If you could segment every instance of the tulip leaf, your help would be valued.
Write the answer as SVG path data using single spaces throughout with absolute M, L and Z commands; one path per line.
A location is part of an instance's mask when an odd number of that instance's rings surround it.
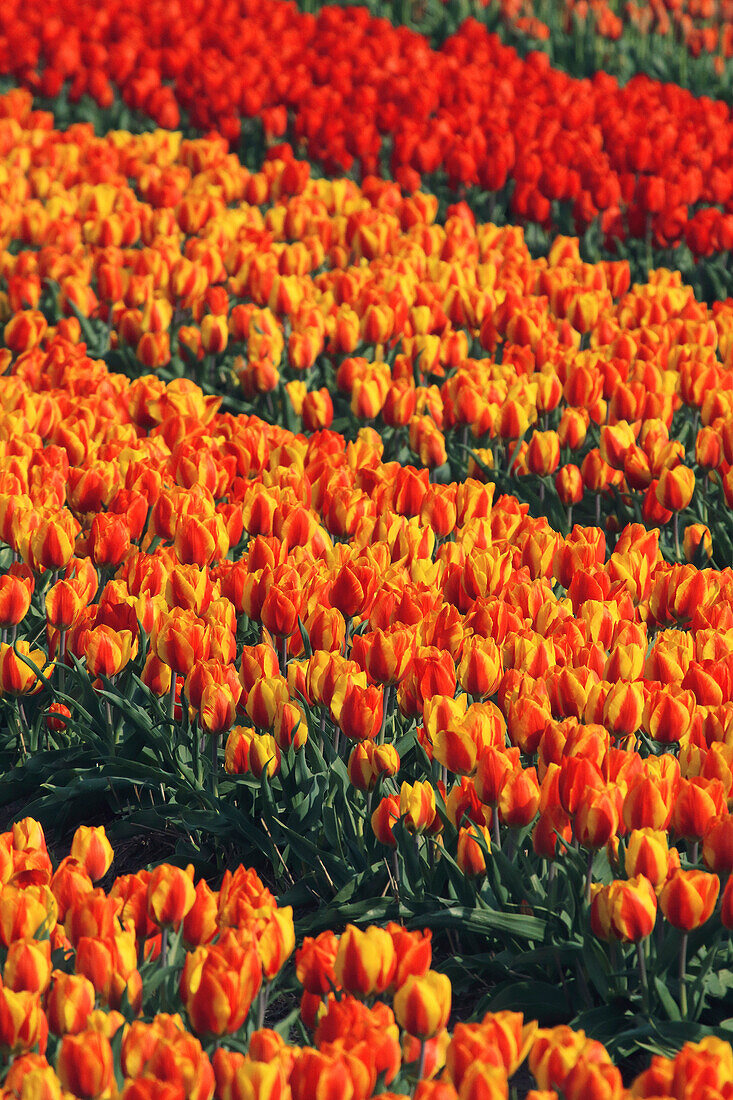
M 510 980 L 500 984 L 487 1000 L 487 1011 L 494 1012 L 505 1010 L 523 1012 L 528 1019 L 537 1019 L 541 1026 L 551 1026 L 568 1020 L 571 1015 L 571 1007 L 566 993 L 561 986 L 543 981 L 523 981 Z
M 422 924 L 433 929 L 446 928 L 493 937 L 497 934 L 507 934 L 522 940 L 533 941 L 541 941 L 545 930 L 545 922 L 540 918 L 519 913 L 508 913 L 489 909 L 477 910 L 466 907 L 453 906 L 436 912 L 423 913 L 409 926 L 416 927 Z
M 681 1021 L 681 1015 L 679 1007 L 669 991 L 664 981 L 661 977 L 654 975 L 654 987 L 659 999 L 661 1005 L 670 1021 Z

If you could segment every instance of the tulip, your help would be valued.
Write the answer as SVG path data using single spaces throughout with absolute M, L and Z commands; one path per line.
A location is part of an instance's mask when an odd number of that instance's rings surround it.
M 501 652 L 493 640 L 475 637 L 467 640 L 464 646 L 462 659 L 457 671 L 457 679 L 464 691 L 476 697 L 492 696 L 496 691 L 504 671 Z
M 560 445 L 557 431 L 539 431 L 535 430 L 529 442 L 527 453 L 527 466 L 530 472 L 541 477 L 553 474 L 559 465 L 560 457 Z
M 117 568 L 125 559 L 129 553 L 131 541 L 129 527 L 125 517 L 108 512 L 97 514 L 92 522 L 90 536 L 90 548 L 92 560 L 96 566 L 104 568 Z
M 394 1013 L 399 1025 L 412 1035 L 424 1042 L 437 1034 L 446 1026 L 450 1014 L 451 1004 L 451 986 L 449 977 L 429 969 L 422 978 L 411 974 L 394 995 Z
M 667 879 L 669 868 L 669 851 L 666 831 L 646 828 L 632 830 L 628 838 L 625 856 L 625 867 L 627 875 L 632 878 L 642 875 L 650 881 L 655 891 L 659 891 Z
M 163 619 L 152 639 L 152 644 L 157 657 L 164 662 L 177 674 L 187 675 L 197 661 L 207 660 L 210 648 L 210 628 L 192 612 L 174 608 Z
M 80 826 L 76 831 L 72 841 L 71 856 L 79 861 L 86 871 L 93 882 L 103 878 L 111 865 L 113 858 L 113 851 L 103 826 L 96 827 Z
M 574 1031 L 566 1025 L 561 1025 L 551 1029 L 537 1029 L 529 1056 L 529 1068 L 540 1089 L 562 1089 L 570 1070 L 588 1054 L 590 1044 L 583 1031 Z M 603 1049 L 603 1061 L 610 1062 L 608 1056 Z
M 605 790 L 589 790 L 587 798 L 582 799 L 576 811 L 573 827 L 576 839 L 581 846 L 590 850 L 603 848 L 616 833 L 619 822 L 619 805 L 613 789 L 606 788 Z
M 662 889 L 660 896 L 660 904 L 663 914 L 670 924 L 684 932 L 688 933 L 704 924 L 711 916 L 719 893 L 720 883 L 717 875 L 698 870 L 676 870 Z
M 364 933 L 352 925 L 348 925 L 340 939 L 334 963 L 334 971 L 338 985 L 354 995 L 364 997 L 383 992 L 391 983 L 396 967 L 396 956 L 393 942 L 389 932 L 372 925 Z
M 536 768 L 512 770 L 500 788 L 498 803 L 498 815 L 507 826 L 520 828 L 530 824 L 536 816 L 540 802 L 540 794 Z
M 218 911 L 218 893 L 212 890 L 202 878 L 196 885 L 194 904 L 183 919 L 183 940 L 187 947 L 195 947 L 204 945 L 212 940 L 218 931 L 217 919 Z
M 385 846 L 396 849 L 397 843 L 393 831 L 393 826 L 401 818 L 400 805 L 400 798 L 395 795 L 388 795 L 381 799 L 371 816 L 372 829 L 378 841 Z
M 38 527 L 31 533 L 29 543 L 30 558 L 33 563 L 45 569 L 56 570 L 63 569 L 70 561 L 74 552 L 74 541 L 80 529 L 78 521 L 68 511 L 64 510 L 52 519 L 42 519 Z
M 298 1052 L 289 1080 L 292 1100 L 319 1100 L 334 1097 L 353 1100 L 358 1096 L 368 1096 L 373 1090 L 373 1085 L 369 1078 L 368 1070 L 359 1060 L 337 1050 L 332 1053 L 318 1051 L 314 1049 L 305 1048 Z M 367 1079 L 361 1080 L 357 1092 L 354 1083 L 354 1075 Z
M 708 869 L 720 875 L 726 875 L 733 871 L 733 818 L 728 812 L 709 820 L 703 834 L 703 861 Z
M 109 1040 L 99 1032 L 87 1029 L 76 1034 L 65 1034 L 61 1041 L 57 1061 L 57 1072 L 63 1087 L 82 1100 L 94 1100 L 107 1092 L 113 1084 L 113 1055 Z
M 199 1034 L 217 1036 L 238 1031 L 243 1024 L 261 984 L 262 970 L 254 943 L 241 944 L 234 931 L 230 930 L 221 936 L 216 945 L 199 947 L 187 956 L 181 976 L 181 994 L 193 1028 Z
M 296 952 L 296 977 L 307 992 L 324 996 L 337 986 L 335 963 L 339 945 L 338 937 L 331 931 L 326 931 L 314 938 L 305 936 L 302 947 Z
M 147 890 L 147 910 L 149 918 L 162 928 L 177 928 L 194 905 L 196 898 L 196 893 L 193 883 L 193 868 L 190 864 L 185 871 L 165 863 L 155 868 L 150 877 Z
M 418 781 L 413 784 L 403 782 L 400 789 L 399 802 L 399 808 L 400 816 L 409 832 L 416 834 L 420 834 L 430 829 L 434 822 L 436 816 L 435 793 L 433 788 L 429 782 Z
M 363 665 L 370 677 L 378 683 L 386 685 L 394 685 L 402 680 L 410 660 L 414 644 L 412 632 L 399 627 L 389 630 L 375 630 L 354 639 L 354 656 L 356 660 L 358 639 L 363 650 Z
M 110 677 L 116 676 L 137 654 L 138 641 L 129 630 L 116 630 L 103 623 L 86 632 L 83 651 L 86 659 L 88 672 L 93 677 L 103 676 Z
M 475 825 L 468 827 L 460 827 L 458 834 L 456 861 L 462 872 L 469 877 L 479 877 L 486 873 L 486 853 L 490 853 L 491 849 L 490 836 L 488 828 Z
M 687 871 L 678 868 L 669 878 L 660 894 L 659 903 L 663 913 L 668 922 L 683 932 L 681 940 L 679 968 L 680 982 L 680 1008 L 683 1019 L 687 1016 L 686 963 L 687 942 L 689 932 L 701 926 L 711 917 L 720 889 L 720 882 L 717 875 L 694 869 Z
M 513 1075 L 527 1056 L 537 1027 L 535 1022 L 524 1024 L 522 1014 L 508 1011 L 500 1011 L 496 1013 L 487 1013 L 481 1022 L 471 1024 L 457 1023 L 451 1041 L 446 1052 L 446 1067 L 452 1081 L 460 1090 L 473 1063 L 477 1062 L 503 1070 L 505 1074 Z
M 338 725 L 346 737 L 356 741 L 373 740 L 381 730 L 383 717 L 383 692 L 375 686 L 362 687 L 353 682 L 346 687 L 338 717 Z
M 55 1035 L 77 1034 L 87 1027 L 89 1017 L 94 1008 L 96 993 L 90 980 L 81 974 L 66 974 L 60 971 L 54 971 L 52 975 L 53 981 L 46 998 L 46 1012 L 50 1029 Z
M 43 673 L 47 666 L 47 657 L 43 650 L 32 650 L 28 641 L 18 640 L 13 647 L 5 643 L 0 644 L 0 695 L 10 695 L 17 696 L 36 693 L 43 687 Z M 39 669 L 39 673 L 35 672 L 22 658 L 26 658 Z
M 347 768 L 350 781 L 357 789 L 368 792 L 374 789 L 378 779 L 382 775 L 392 776 L 397 774 L 400 764 L 400 759 L 396 749 L 393 745 L 377 745 L 370 741 L 362 741 L 356 744 L 349 757 Z
M 0 577 L 0 626 L 3 630 L 20 624 L 29 610 L 34 586 L 32 574 L 26 577 L 17 573 L 9 572 Z M 21 565 L 22 570 L 28 568 Z
M 10 945 L 3 970 L 3 981 L 6 988 L 17 992 L 24 991 L 41 994 L 47 989 L 51 978 L 51 940 L 37 941 L 33 939 L 23 940 L 18 939 L 13 941 Z

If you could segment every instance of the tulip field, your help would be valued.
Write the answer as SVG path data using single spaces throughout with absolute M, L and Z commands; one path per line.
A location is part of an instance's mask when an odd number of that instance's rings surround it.
M 733 2 L 727 0 L 369 0 L 363 6 L 296 0 L 6 0 L 0 7 L 0 1100 L 733 1100 Z

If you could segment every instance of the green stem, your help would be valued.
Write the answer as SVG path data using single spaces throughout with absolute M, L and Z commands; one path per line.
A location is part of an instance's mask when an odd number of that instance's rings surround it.
M 586 876 L 585 891 L 586 901 L 589 905 L 591 901 L 592 881 L 593 881 L 592 874 L 594 852 L 590 848 L 588 856 Z
M 211 738 L 211 773 L 210 777 L 211 785 L 211 794 L 215 799 L 218 794 L 218 746 L 219 734 L 210 734 Z
M 260 991 L 258 999 L 258 1028 L 264 1028 L 265 1017 L 269 999 L 269 984 L 265 984 Z
M 418 1083 L 422 1080 L 424 1076 L 427 1051 L 427 1041 L 424 1039 L 421 1040 L 420 1053 L 418 1063 L 417 1073 L 416 1088 Z
M 167 965 L 168 945 L 169 929 L 167 925 L 162 928 L 161 939 L 160 965 L 163 969 Z
M 379 733 L 376 742 L 380 745 L 384 743 L 388 715 L 391 703 L 392 691 L 392 685 L 386 684 L 383 691 L 383 711 L 382 720 Z
M 171 681 L 169 695 L 169 715 L 171 723 L 174 723 L 175 707 L 175 699 L 177 680 L 177 673 L 174 671 L 171 672 Z
M 201 762 L 198 730 L 195 723 L 192 727 L 192 746 L 191 750 L 192 758 L 192 769 L 194 777 L 199 784 L 201 783 Z
M 639 940 L 636 945 L 637 957 L 642 995 L 642 1000 L 644 1012 L 648 1014 L 649 1010 L 649 989 L 643 940 Z
M 501 840 L 499 826 L 499 822 L 498 807 L 494 806 L 492 809 L 492 841 L 497 850 L 501 850 Z
M 25 760 L 28 756 L 24 735 L 24 714 L 21 707 L 19 696 L 16 700 L 16 721 L 17 727 L 18 749 L 21 759 Z
M 687 1019 L 687 998 L 686 975 L 686 961 L 688 938 L 688 933 L 685 932 L 682 937 L 680 948 L 679 965 L 680 999 L 680 1011 L 683 1019 Z

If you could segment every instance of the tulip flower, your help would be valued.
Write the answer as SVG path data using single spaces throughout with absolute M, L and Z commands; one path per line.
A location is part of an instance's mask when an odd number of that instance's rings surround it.
M 394 1010 L 397 1021 L 407 1032 L 424 1042 L 435 1035 L 446 1026 L 450 1014 L 451 1002 L 451 985 L 447 977 L 430 969 L 422 978 L 411 974 L 394 995 Z
M 687 997 L 685 971 L 688 936 L 689 932 L 701 926 L 711 917 L 720 889 L 720 882 L 717 875 L 697 870 L 686 870 L 678 869 L 671 875 L 660 894 L 659 903 L 665 918 L 670 924 L 684 932 L 681 939 L 679 968 L 680 980 L 680 1008 L 683 1018 L 687 1016 Z
M 113 860 L 113 851 L 106 834 L 104 826 L 95 827 L 79 826 L 74 835 L 71 848 L 71 856 L 79 861 L 93 882 L 103 878 L 109 869 Z
M 199 947 L 187 955 L 181 977 L 181 994 L 192 1026 L 198 1034 L 218 1036 L 227 1033 L 234 1033 L 242 1026 L 261 984 L 262 970 L 254 943 L 241 944 L 231 929 L 222 935 L 216 945 Z
M 63 1087 L 76 1096 L 91 1100 L 104 1095 L 113 1083 L 113 1055 L 109 1040 L 97 1031 L 87 1030 L 74 1034 L 65 1034 L 61 1041 L 57 1061 L 57 1072 Z
M 356 995 L 363 997 L 382 992 L 391 984 L 396 969 L 396 956 L 393 942 L 389 932 L 371 925 L 364 933 L 352 925 L 348 925 L 339 942 L 334 964 L 334 973 L 339 986 Z

